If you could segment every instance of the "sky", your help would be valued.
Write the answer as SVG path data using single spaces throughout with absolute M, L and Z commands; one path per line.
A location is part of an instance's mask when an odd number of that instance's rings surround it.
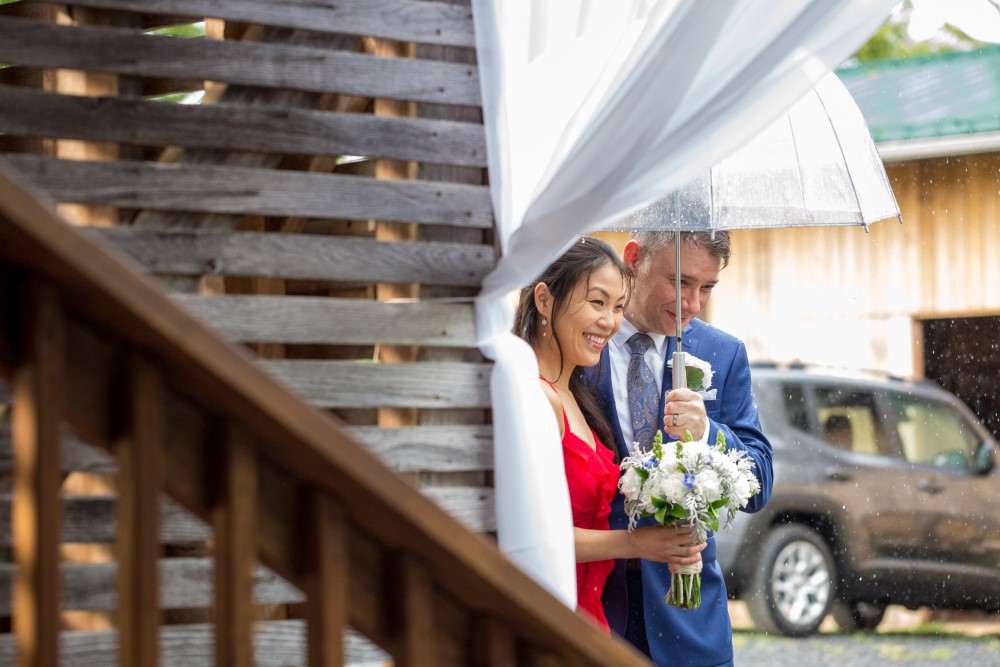
M 913 9 L 908 30 L 910 37 L 916 41 L 921 41 L 931 36 L 946 22 L 956 26 L 973 38 L 982 41 L 1000 43 L 1000 7 L 988 0 L 913 0 Z

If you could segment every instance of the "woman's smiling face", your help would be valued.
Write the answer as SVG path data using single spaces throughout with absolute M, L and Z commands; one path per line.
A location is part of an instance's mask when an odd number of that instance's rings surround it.
M 592 366 L 598 363 L 601 352 L 611 337 L 620 327 L 626 301 L 625 283 L 622 274 L 611 262 L 607 262 L 579 281 L 570 296 L 556 313 L 553 322 L 554 331 L 562 351 L 562 360 L 567 369 L 583 366 Z

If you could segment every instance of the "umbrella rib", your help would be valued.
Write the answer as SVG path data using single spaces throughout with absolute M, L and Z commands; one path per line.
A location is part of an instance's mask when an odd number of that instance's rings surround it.
M 849 163 L 843 149 L 840 136 L 836 126 L 833 122 L 822 96 L 817 93 L 817 98 L 830 124 L 830 126 L 836 137 L 836 145 L 841 155 L 848 177 L 848 181 L 854 194 L 855 200 L 861 221 L 860 224 L 864 227 L 866 234 L 868 231 L 868 224 L 865 218 L 865 214 L 851 170 Z M 864 128 L 867 130 L 867 123 Z
M 802 165 L 799 152 L 798 143 L 794 127 L 791 121 L 791 114 L 786 112 L 784 115 L 785 121 L 788 125 L 790 134 L 800 187 L 800 195 L 802 210 L 808 213 L 808 209 L 806 201 L 805 182 Z M 824 113 L 826 113 L 825 105 L 824 107 Z M 827 117 L 829 120 L 829 114 L 827 113 Z

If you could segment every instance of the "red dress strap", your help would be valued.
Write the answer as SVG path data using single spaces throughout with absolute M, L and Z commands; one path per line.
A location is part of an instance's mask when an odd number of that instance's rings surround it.
M 570 433 L 570 427 L 566 410 L 562 406 L 560 401 L 561 408 L 564 421 L 564 428 L 563 432 L 565 438 L 565 434 Z M 547 383 L 558 396 L 559 392 L 555 385 L 540 374 L 539 374 L 538 378 Z

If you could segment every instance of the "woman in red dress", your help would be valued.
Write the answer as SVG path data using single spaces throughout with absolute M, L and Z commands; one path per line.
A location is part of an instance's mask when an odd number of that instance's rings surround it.
M 522 289 L 513 331 L 529 343 L 537 355 L 541 386 L 550 402 L 561 432 L 566 476 L 572 508 L 577 569 L 577 608 L 609 633 L 600 598 L 615 558 L 639 558 L 664 562 L 690 553 L 678 553 L 669 534 L 660 526 L 643 527 L 633 531 L 609 530 L 610 504 L 617 487 L 619 471 L 612 432 L 582 374 L 582 367 L 597 365 L 603 348 L 620 326 L 630 284 L 627 269 L 613 248 L 599 239 L 584 237 L 544 271 L 537 283 Z

